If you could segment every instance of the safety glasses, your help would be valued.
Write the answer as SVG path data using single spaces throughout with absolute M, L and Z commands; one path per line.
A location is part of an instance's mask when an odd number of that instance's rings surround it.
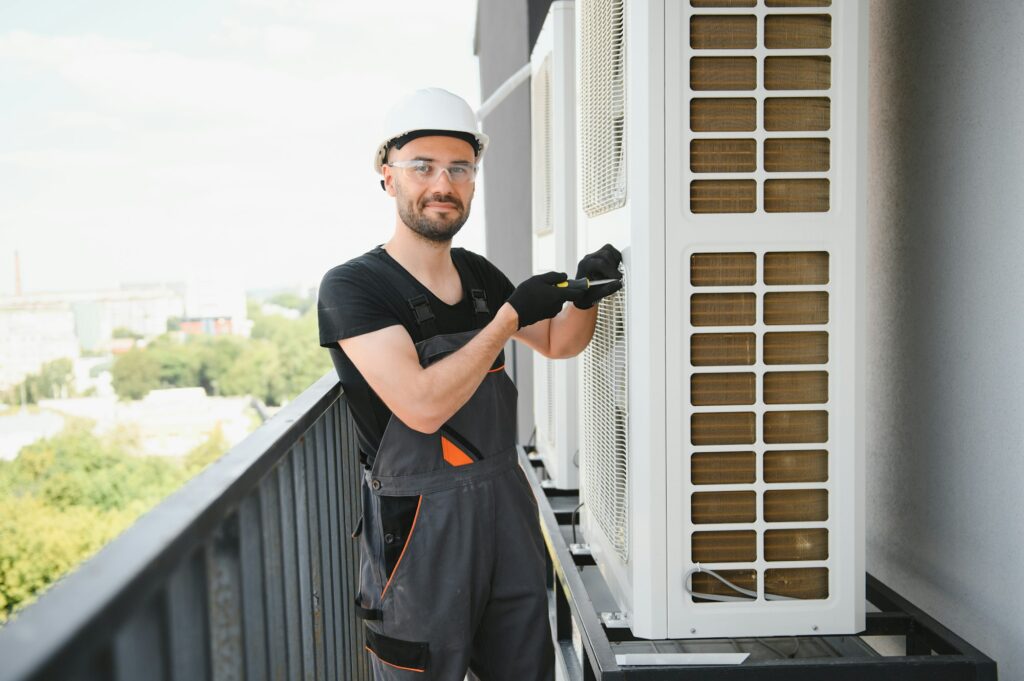
M 436 180 L 441 172 L 446 172 L 449 180 L 453 185 L 467 184 L 475 180 L 478 168 L 476 165 L 459 163 L 446 166 L 423 160 L 406 160 L 387 163 L 387 167 L 402 169 L 406 177 L 421 184 L 429 184 Z

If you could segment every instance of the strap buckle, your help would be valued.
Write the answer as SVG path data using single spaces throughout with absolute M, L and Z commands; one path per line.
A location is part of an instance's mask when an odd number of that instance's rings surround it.
M 408 303 L 413 311 L 417 323 L 420 324 L 433 320 L 435 317 L 425 295 L 420 295 L 413 298 L 409 299 Z
M 469 292 L 473 301 L 474 313 L 484 315 L 489 314 L 489 308 L 487 302 L 486 291 L 479 289 L 473 289 Z

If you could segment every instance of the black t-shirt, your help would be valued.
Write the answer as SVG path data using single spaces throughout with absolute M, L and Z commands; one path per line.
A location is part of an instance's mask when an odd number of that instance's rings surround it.
M 415 343 L 424 339 L 406 295 L 410 282 L 417 292 L 425 296 L 435 317 L 437 334 L 457 333 L 480 327 L 469 290 L 479 288 L 485 292 L 489 311 L 488 322 L 515 289 L 506 276 L 484 257 L 461 248 L 451 248 L 451 256 L 463 285 L 463 299 L 455 305 L 449 305 L 438 298 L 419 282 L 380 246 L 369 252 L 331 269 L 324 276 L 319 287 L 318 310 L 320 345 L 328 349 L 346 395 L 357 429 L 361 459 L 371 464 L 392 413 L 371 388 L 338 344 L 339 340 L 368 333 L 398 324 L 406 328 Z

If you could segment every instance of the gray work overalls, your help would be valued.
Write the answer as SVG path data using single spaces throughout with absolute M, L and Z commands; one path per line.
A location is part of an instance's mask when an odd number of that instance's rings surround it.
M 358 612 L 365 621 L 366 644 L 377 680 L 418 679 L 462 681 L 469 666 L 481 681 L 546 681 L 553 678 L 553 654 L 547 611 L 544 548 L 533 494 L 518 464 L 515 445 L 516 388 L 504 370 L 503 352 L 471 398 L 437 433 L 425 434 L 411 429 L 392 414 L 371 469 L 365 471 L 361 486 L 363 515 Z M 433 336 L 433 315 L 424 295 L 407 296 L 425 338 L 416 344 L 421 365 L 426 367 L 463 347 L 478 331 Z M 482 290 L 471 290 L 479 327 L 490 318 Z

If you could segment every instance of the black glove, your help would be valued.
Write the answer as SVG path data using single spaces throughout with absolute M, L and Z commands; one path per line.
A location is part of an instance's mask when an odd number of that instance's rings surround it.
M 622 259 L 621 253 L 611 244 L 607 244 L 598 250 L 583 257 L 579 263 L 576 275 L 577 279 L 586 278 L 590 280 L 613 279 L 619 279 L 618 283 L 612 283 L 595 286 L 585 291 L 582 297 L 573 302 L 576 307 L 582 309 L 588 309 L 601 299 L 612 294 L 622 288 L 622 273 L 618 270 Z
M 567 280 L 566 273 L 549 272 L 531 277 L 522 282 L 513 292 L 507 301 L 516 311 L 519 317 L 519 328 L 531 325 L 539 321 L 553 317 L 560 312 L 565 302 L 575 300 L 586 293 L 582 290 L 556 287 L 556 284 Z

